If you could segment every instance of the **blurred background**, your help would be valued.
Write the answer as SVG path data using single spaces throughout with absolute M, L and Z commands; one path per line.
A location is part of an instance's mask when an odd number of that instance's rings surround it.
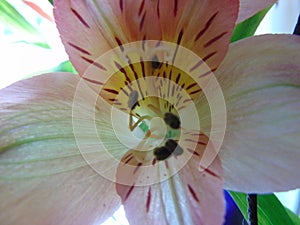
M 11 15 L 10 19 L 0 11 L 0 63 L 1 67 L 0 80 L 0 88 L 5 87 L 19 80 L 43 73 L 62 70 L 66 71 L 75 72 L 72 66 L 68 61 L 68 57 L 65 52 L 60 40 L 53 18 L 52 11 L 52 5 L 46 0 L 33 0 L 29 1 L 17 0 L 7 0 L 13 7 L 11 8 L 4 4 L 5 0 L 0 0 L 0 9 Z M 296 24 L 300 11 L 300 0 L 281 0 L 271 8 L 258 28 L 256 34 L 257 35 L 269 33 L 292 33 Z M 300 192 L 297 190 L 281 193 L 276 193 L 276 195 L 285 207 L 300 215 Z M 228 216 L 226 224 L 230 225 L 247 224 L 236 210 L 235 205 L 230 196 L 226 194 Z M 105 225 L 128 225 L 123 208 L 122 206 L 116 213 L 103 224 Z M 28 23 L 24 22 L 24 17 Z M 33 1 L 36 5 L 31 4 Z

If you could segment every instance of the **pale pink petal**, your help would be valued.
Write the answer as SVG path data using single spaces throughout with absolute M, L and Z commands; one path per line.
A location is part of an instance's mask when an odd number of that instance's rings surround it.
M 85 1 L 79 0 L 54 0 L 54 15 L 56 24 L 67 52 L 72 63 L 76 69 L 80 73 L 78 74 L 83 74 L 87 67 L 97 58 L 112 47 L 107 42 L 104 37 L 102 32 L 98 28 L 93 19 L 87 10 Z
M 253 37 L 231 45 L 228 55 L 216 74 L 224 93 L 227 108 L 228 118 L 227 129 L 220 155 L 224 172 L 225 187 L 229 189 L 246 192 L 257 192 L 262 193 L 287 190 L 300 187 L 299 173 L 300 167 L 300 125 L 300 66 L 299 62 L 300 56 L 300 37 L 290 35 L 266 35 Z
M 184 139 L 180 145 L 183 146 L 184 151 L 183 155 L 173 156 L 163 161 L 150 160 L 148 163 L 137 158 L 135 151 L 129 151 L 123 158 L 119 166 L 117 176 L 117 191 L 121 198 L 126 211 L 126 215 L 131 225 L 140 224 L 191 224 L 222 225 L 224 217 L 224 206 L 222 172 L 220 161 L 218 157 L 206 168 L 202 163 L 204 151 L 215 151 L 212 149 L 206 149 L 206 145 L 208 140 L 205 135 L 191 132 L 184 134 Z M 181 169 L 177 168 L 186 156 L 191 157 Z M 158 180 L 153 179 L 154 175 Z M 192 149 L 191 146 L 197 146 Z
M 72 122 L 72 109 L 74 94 L 80 77 L 72 74 L 61 73 L 38 76 L 27 80 L 20 81 L 0 91 L 0 199 L 1 203 L 0 210 L 0 220 L 6 224 L 56 224 L 67 225 L 100 223 L 114 212 L 120 204 L 114 188 L 114 184 L 97 173 L 93 169 L 83 158 L 74 137 Z M 96 140 L 88 139 L 90 132 L 84 124 L 87 107 L 91 103 L 88 98 L 77 103 L 82 104 L 82 118 L 76 118 L 82 120 L 82 132 L 86 134 L 87 141 L 85 145 L 92 154 L 94 150 L 92 144 Z M 99 123 L 101 123 L 101 117 L 98 117 Z
M 55 18 L 63 41 L 71 60 L 81 75 L 90 62 L 93 62 L 110 48 L 116 47 L 120 45 L 135 41 L 150 40 L 160 40 L 174 42 L 190 49 L 196 53 L 210 66 L 212 70 L 215 70 L 225 56 L 238 13 L 238 0 L 195 1 L 191 0 L 186 1 L 170 0 L 165 1 L 157 0 L 153 1 L 137 0 L 89 0 L 84 2 L 76 0 L 61 1 L 57 0 L 55 3 Z
M 239 23 L 245 20 L 254 15 L 261 10 L 262 10 L 265 8 L 278 1 L 279 0 L 240 0 L 240 6 L 238 18 L 236 22 L 237 23 Z

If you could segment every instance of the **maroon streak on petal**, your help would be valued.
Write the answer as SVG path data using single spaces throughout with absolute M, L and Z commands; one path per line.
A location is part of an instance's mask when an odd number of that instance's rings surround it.
M 197 83 L 193 83 L 189 85 L 189 86 L 185 89 L 188 90 L 197 85 Z
M 203 58 L 203 61 L 206 61 L 217 53 L 215 50 L 214 52 L 213 52 L 209 54 Z
M 126 71 L 118 62 L 114 61 L 114 63 L 119 70 L 119 71 L 123 73 L 127 82 L 130 83 L 131 83 L 131 81 L 126 72 Z
M 129 158 L 124 161 L 125 164 L 127 164 L 132 160 L 134 156 L 132 154 Z
M 124 201 L 126 201 L 132 192 L 135 186 L 135 184 L 133 184 L 130 188 L 126 195 L 124 199 Z
M 209 28 L 211 25 L 213 21 L 219 12 L 218 11 L 212 15 L 205 25 L 205 26 L 197 35 L 194 41 L 196 42 Z
M 148 191 L 146 205 L 146 211 L 148 214 L 149 210 L 151 201 L 151 186 L 150 186 Z
M 75 9 L 71 8 L 71 10 L 73 13 L 78 19 L 85 27 L 90 28 L 90 27 L 87 23 L 83 18 Z
M 124 90 L 124 88 L 121 89 L 121 90 L 125 95 L 129 96 L 128 92 Z
M 183 103 L 187 103 L 188 102 L 193 101 L 193 99 L 189 98 L 187 100 L 186 98 L 183 102 Z M 190 94 L 192 94 L 191 92 Z
M 215 37 L 210 40 L 203 45 L 204 48 L 206 48 L 213 44 L 215 42 L 222 38 L 222 37 L 228 33 L 229 32 L 224 32 Z
M 123 53 L 124 51 L 124 47 L 121 45 L 123 45 L 121 41 L 118 37 L 115 37 L 115 39 L 120 48 Z
M 67 42 L 70 46 L 85 54 L 90 55 L 91 55 L 88 51 L 70 42 Z
M 159 19 L 160 17 L 160 8 L 159 10 L 160 4 L 160 0 L 157 1 L 157 5 L 156 12 Z
M 198 76 L 198 78 L 202 78 L 212 73 L 212 71 L 209 71 L 205 72 L 205 73 Z
M 116 94 L 120 93 L 116 90 L 107 88 L 102 89 L 104 90 L 111 93 Z
M 141 165 L 142 167 L 142 163 L 140 163 L 142 162 L 138 163 L 135 169 L 134 168 L 133 174 L 135 174 L 138 170 L 140 167 Z
M 198 93 L 202 91 L 202 89 L 200 89 L 190 92 L 190 96 L 191 95 Z
M 207 145 L 207 143 L 196 140 L 190 139 L 184 139 L 184 141 L 187 141 L 197 143 L 201 145 Z
M 174 0 L 174 8 L 173 13 L 174 11 L 174 17 L 178 16 L 177 15 L 178 7 L 178 0 Z
M 99 85 L 103 85 L 103 83 L 102 82 L 91 79 L 84 77 L 81 78 L 89 82 Z
M 131 153 L 129 154 L 127 154 L 124 158 L 123 160 L 127 160 L 128 158 L 133 156 L 133 154 Z
M 201 164 L 199 167 L 209 174 L 219 179 L 221 179 L 221 177 L 217 174 L 211 170 L 207 168 L 202 166 Z
M 140 22 L 139 31 L 141 32 L 143 29 L 145 19 L 146 15 L 146 13 L 145 11 Z
M 200 156 L 200 155 L 197 151 L 190 149 L 192 148 L 187 148 L 187 152 L 188 151 L 196 156 Z
M 91 64 L 97 67 L 102 70 L 106 71 L 106 68 L 102 65 L 94 61 L 83 56 L 81 56 L 82 59 Z
M 193 195 L 192 196 L 196 202 L 200 202 L 200 201 L 195 192 L 193 188 L 188 184 L 188 188 L 189 192 Z
M 124 8 L 122 7 L 124 7 L 123 4 L 123 0 L 119 0 L 119 6 L 122 13 Z
M 142 0 L 141 4 L 139 9 L 138 16 L 140 16 L 144 8 L 145 2 L 145 0 Z
M 205 62 L 201 59 L 202 60 L 198 60 L 200 61 L 194 65 L 194 66 L 190 68 L 189 72 L 191 72 L 198 68 L 200 66 Z

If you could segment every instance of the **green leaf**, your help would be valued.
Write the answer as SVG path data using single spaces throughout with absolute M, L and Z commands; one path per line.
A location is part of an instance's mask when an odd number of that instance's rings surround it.
M 53 6 L 53 0 L 48 0 L 49 1 Z
M 52 68 L 39 71 L 36 71 L 30 74 L 23 77 L 22 79 L 25 79 L 42 74 L 54 72 L 70 72 L 76 74 L 77 74 L 77 72 L 73 66 L 70 61 L 65 61 Z
M 38 30 L 25 19 L 12 5 L 5 0 L 1 0 L 3 1 L 0 1 L 0 22 L 4 24 L 10 29 L 14 31 L 22 34 L 23 38 L 22 40 L 19 40 L 19 42 L 23 42 L 27 44 L 30 44 L 45 48 L 50 48 L 50 47 L 45 41 Z
M 77 73 L 77 72 L 73 66 L 70 61 L 67 61 L 60 63 L 58 66 L 52 69 L 52 72 L 68 72 Z
M 294 224 L 295 225 L 300 225 L 300 218 L 293 212 L 287 208 L 286 209 L 287 213 L 290 217 Z
M 234 42 L 242 39 L 248 37 L 253 36 L 256 30 L 260 23 L 272 6 L 269 6 L 248 19 L 236 25 L 235 30 L 234 28 L 233 34 L 231 38 L 231 42 Z
M 14 7 L 5 0 L 1 0 L 3 1 L 0 1 L 0 21 L 5 24 L 9 26 L 10 28 L 14 29 L 28 33 L 33 34 L 39 34 L 38 30 L 27 21 Z
M 258 217 L 259 225 L 295 225 L 295 224 L 290 217 L 286 209 L 277 198 L 274 194 L 270 194 L 266 195 L 258 195 Z M 248 209 L 247 194 L 229 191 L 230 194 L 240 209 L 246 220 L 248 220 Z

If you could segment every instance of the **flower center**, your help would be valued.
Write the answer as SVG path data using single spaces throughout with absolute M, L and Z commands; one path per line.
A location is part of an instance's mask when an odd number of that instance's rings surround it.
M 143 160 L 147 158 L 144 153 L 157 160 L 164 160 L 172 156 L 176 157 L 181 155 L 183 151 L 178 143 L 182 128 L 182 124 L 180 116 L 180 112 L 187 107 L 187 105 L 197 97 L 202 90 L 199 86 L 189 75 L 177 68 L 167 63 L 160 63 L 156 61 L 142 61 L 138 63 L 130 64 L 125 67 L 121 67 L 118 62 L 114 62 L 119 71 L 112 76 L 105 84 L 100 94 L 106 100 L 120 110 L 125 112 L 129 115 L 128 124 L 129 131 L 133 132 L 137 129 L 141 129 L 144 133 L 145 137 L 136 147 Z

